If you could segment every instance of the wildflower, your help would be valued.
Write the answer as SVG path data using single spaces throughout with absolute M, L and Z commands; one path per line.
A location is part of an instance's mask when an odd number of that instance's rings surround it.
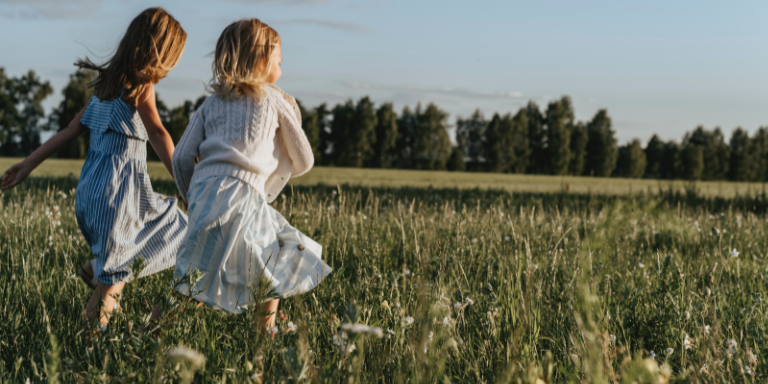
M 347 351 L 347 353 L 350 353 L 356 350 L 356 345 L 353 343 L 352 343 L 348 346 Z
M 380 339 L 383 335 L 382 329 L 378 327 L 370 327 L 366 325 L 357 323 L 355 324 L 346 323 L 341 325 L 341 329 L 344 331 L 355 334 L 370 334 L 374 335 Z
M 734 258 L 738 257 L 740 253 L 734 248 L 730 253 L 730 255 L 733 259 Z
M 277 327 L 275 326 L 271 326 L 266 328 L 267 332 L 269 333 L 271 337 L 275 337 L 274 336 L 278 331 Z
M 287 325 L 287 327 L 285 331 L 286 333 L 289 332 L 296 332 L 297 330 L 297 325 L 296 325 L 291 321 L 289 321 Z
M 655 352 L 654 351 L 650 351 L 649 357 L 653 360 L 655 360 L 657 356 Z
M 450 325 L 451 318 L 447 316 L 443 319 L 442 325 L 446 326 Z
M 748 360 L 752 366 L 757 364 L 757 356 L 752 352 L 751 348 L 747 351 Z
M 393 335 L 395 335 L 395 331 L 391 329 L 388 329 L 387 332 Z
M 709 375 L 707 364 L 704 364 L 701 368 L 699 372 L 704 374 Z
M 259 373 L 255 373 L 249 377 L 254 380 L 255 380 L 259 378 L 263 374 Z
M 194 350 L 184 346 L 178 346 L 169 350 L 166 355 L 169 360 L 178 362 L 183 361 L 190 363 L 191 369 L 196 370 L 202 368 L 205 364 L 205 356 L 198 352 Z
M 389 304 L 386 300 L 381 303 L 381 307 L 386 310 L 389 310 L 390 309 L 390 305 Z
M 473 238 L 472 241 L 472 243 L 477 243 L 478 241 L 478 239 L 477 238 Z
M 511 240 L 510 236 L 505 236 L 504 240 L 507 242 L 509 242 Z
M 430 343 L 433 339 L 434 334 L 433 331 L 430 331 L 428 335 L 428 339 Z
M 404 275 L 407 276 L 408 276 L 412 273 L 411 272 L 409 269 L 405 269 L 404 271 Z
M 466 296 L 465 301 L 468 305 L 470 305 L 474 304 L 474 302 L 471 298 L 467 297 Z
M 694 339 L 690 338 L 688 334 L 687 333 L 684 339 L 684 349 L 688 350 L 692 348 L 693 347 Z
M 335 191 L 334 189 L 332 192 L 332 195 L 336 195 L 337 193 L 336 189 Z
M 309 214 L 306 210 L 304 213 L 304 216 L 309 216 Z
M 533 264 L 534 269 L 538 269 L 539 268 L 537 264 Z
M 690 319 L 690 315 L 689 311 L 684 311 L 684 316 L 686 320 L 689 320 Z
M 710 325 L 705 325 L 704 328 L 704 334 L 708 336 L 710 333 L 710 327 L 711 329 Z
M 616 336 L 612 334 L 609 337 L 610 342 L 611 344 L 615 344 L 616 342 Z
M 59 229 L 59 233 L 62 234 L 63 234 L 63 229 Z
M 457 301 L 454 305 L 454 308 L 457 309 L 457 310 L 463 308 L 462 303 L 458 302 Z
M 60 208 L 59 207 L 58 205 L 53 207 L 54 212 L 58 212 Z
M 666 354 L 669 355 L 673 354 L 674 353 L 674 349 L 672 348 L 667 348 L 666 350 Z
M 751 368 L 749 366 L 745 366 L 744 369 L 745 370 L 747 374 L 751 374 L 752 372 L 751 373 Z
M 641 261 L 639 264 L 638 262 L 638 267 L 642 269 L 643 267 L 644 269 L 644 265 Z
M 414 323 L 414 318 L 410 316 L 407 316 L 405 320 L 408 325 L 410 325 Z
M 726 342 L 726 346 L 730 348 L 736 348 L 738 344 L 737 343 L 734 339 L 730 339 Z

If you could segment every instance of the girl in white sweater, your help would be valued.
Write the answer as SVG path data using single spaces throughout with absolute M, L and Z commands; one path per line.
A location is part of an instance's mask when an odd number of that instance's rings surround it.
M 301 127 L 301 116 L 295 100 L 274 85 L 281 75 L 281 39 L 276 31 L 258 19 L 235 21 L 223 31 L 217 43 L 210 87 L 213 93 L 195 113 L 173 156 L 173 169 L 181 196 L 188 204 L 189 225 L 187 234 L 177 254 L 175 277 L 180 278 L 194 270 L 203 271 L 204 277 L 193 287 L 182 285 L 178 290 L 205 304 L 234 313 L 240 313 L 253 303 L 252 292 L 263 277 L 281 298 L 306 292 L 320 283 L 332 270 L 321 259 L 322 247 L 289 224 L 284 217 L 270 206 L 291 176 L 299 176 L 310 170 L 314 161 L 310 145 Z M 271 314 L 264 319 L 267 327 L 273 326 L 279 300 L 271 300 L 261 304 Z

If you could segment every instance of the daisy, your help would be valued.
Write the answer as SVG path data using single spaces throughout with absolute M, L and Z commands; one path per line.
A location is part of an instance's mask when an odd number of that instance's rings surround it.
M 734 248 L 730 253 L 730 255 L 733 259 L 734 258 L 738 257 L 740 253 Z

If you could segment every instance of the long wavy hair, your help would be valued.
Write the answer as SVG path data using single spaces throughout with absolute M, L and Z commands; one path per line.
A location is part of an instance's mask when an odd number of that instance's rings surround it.
M 140 95 L 144 93 L 147 87 L 161 80 L 178 64 L 185 46 L 187 35 L 178 21 L 162 8 L 149 8 L 140 13 L 130 24 L 114 55 L 103 64 L 98 65 L 87 58 L 79 60 L 74 64 L 80 68 L 93 70 L 98 73 L 96 79 L 88 85 L 94 89 L 94 95 L 103 100 L 116 99 L 124 89 L 123 100 L 136 107 Z
M 260 98 L 263 94 L 263 88 L 270 71 L 277 50 L 281 43 L 280 35 L 272 28 L 258 19 L 254 18 L 235 21 L 225 28 L 217 41 L 212 68 L 213 76 L 209 84 L 210 92 L 226 99 L 230 99 L 245 96 L 250 96 Z

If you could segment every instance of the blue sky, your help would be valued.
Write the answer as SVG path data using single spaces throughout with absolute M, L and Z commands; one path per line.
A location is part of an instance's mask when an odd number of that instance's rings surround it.
M 203 94 L 210 72 L 211 52 L 222 29 L 234 19 L 257 17 L 276 28 L 283 38 L 283 77 L 277 84 L 310 106 L 370 95 L 376 103 L 394 102 L 397 108 L 432 101 L 451 113 L 451 120 L 479 108 L 489 117 L 494 112 L 513 112 L 532 99 L 544 108 L 547 102 L 562 95 L 572 96 L 578 119 L 587 120 L 600 108 L 608 108 L 621 143 L 636 137 L 646 140 L 655 132 L 666 139 L 677 139 L 699 124 L 709 128 L 721 126 L 728 136 L 737 125 L 751 131 L 768 124 L 768 7 L 767 1 L 647 0 L 639 1 L 601 0 L 469 1 L 393 0 L 186 0 L 153 2 L 118 0 L 0 0 L 0 64 L 13 76 L 32 69 L 53 84 L 56 92 L 46 105 L 55 105 L 78 56 L 109 55 L 132 18 L 145 7 L 161 5 L 178 18 L 189 35 L 186 51 L 180 63 L 157 87 L 160 97 L 171 106 Z

